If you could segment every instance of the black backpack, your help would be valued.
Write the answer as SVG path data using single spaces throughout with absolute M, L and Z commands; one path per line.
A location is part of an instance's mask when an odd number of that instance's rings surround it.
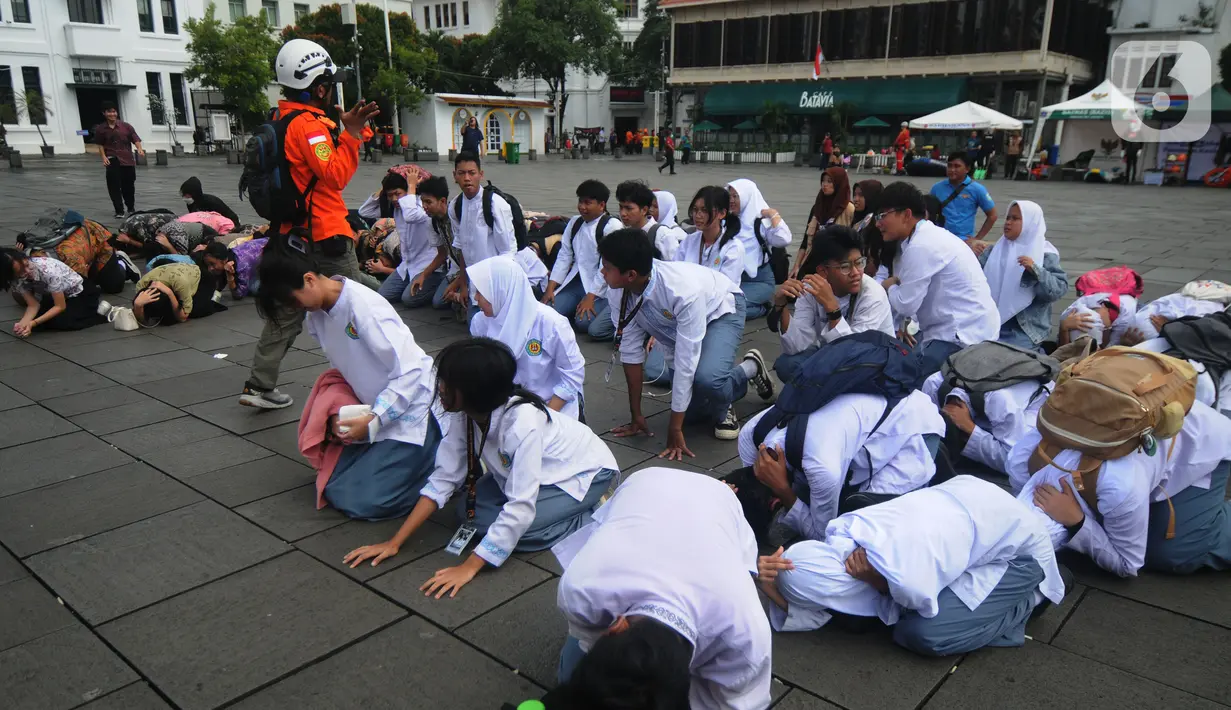
M 492 205 L 492 195 L 496 194 L 502 197 L 510 207 L 517 250 L 519 251 L 527 246 L 530 241 L 523 211 L 519 202 L 515 197 L 499 189 L 490 180 L 482 189 L 482 204 L 484 219 L 489 229 L 494 229 L 495 220 Z M 454 201 L 454 218 L 460 222 L 463 196 L 459 195 Z
M 315 174 L 301 193 L 295 185 L 286 156 L 285 145 L 287 129 L 291 122 L 307 111 L 299 109 L 277 118 L 272 117 L 256 129 L 246 142 L 246 158 L 239 185 L 239 199 L 247 199 L 259 216 L 268 220 L 275 230 L 282 224 L 300 225 L 308 222 L 308 209 L 309 195 L 314 189 L 318 180 Z
M 1176 357 L 1201 363 L 1205 367 L 1215 386 L 1216 399 L 1221 396 L 1220 387 L 1222 377 L 1231 367 L 1231 316 L 1226 311 L 1198 317 L 1188 316 L 1168 322 L 1161 330 L 1161 334 L 1173 347 L 1166 354 Z
M 789 259 L 786 248 L 782 247 L 776 247 L 770 248 L 761 234 L 762 228 L 762 218 L 754 220 L 754 235 L 758 242 L 764 256 L 768 258 L 768 262 L 771 266 L 776 284 L 782 284 L 787 280 L 790 268 Z
M 609 213 L 604 213 L 598 220 L 595 230 L 595 238 L 596 244 L 603 238 L 606 226 L 611 221 L 612 217 Z M 571 243 L 585 222 L 579 215 L 573 222 L 573 226 L 568 231 L 569 239 Z

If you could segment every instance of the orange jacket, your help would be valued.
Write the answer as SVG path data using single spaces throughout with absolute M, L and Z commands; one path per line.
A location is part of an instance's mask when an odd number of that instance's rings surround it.
M 314 175 L 318 180 L 308 199 L 311 223 L 310 228 L 312 241 L 319 241 L 339 235 L 355 238 L 347 219 L 348 211 L 342 193 L 358 168 L 360 140 L 343 131 L 335 143 L 331 131 L 337 126 L 320 109 L 296 102 L 281 100 L 278 104 L 278 115 L 301 109 L 307 112 L 291 122 L 287 129 L 285 151 L 292 177 L 298 189 L 303 191 Z M 371 139 L 372 131 L 365 127 L 363 131 L 363 140 Z M 290 230 L 290 226 L 284 226 L 281 231 L 285 233 Z

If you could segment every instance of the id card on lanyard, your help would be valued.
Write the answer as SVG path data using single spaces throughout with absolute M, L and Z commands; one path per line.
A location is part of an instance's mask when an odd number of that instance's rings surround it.
M 474 434 L 475 422 L 467 416 L 466 422 L 467 476 L 465 481 L 466 495 L 466 522 L 460 526 L 444 550 L 452 555 L 460 555 L 477 532 L 477 527 L 472 523 L 475 515 L 477 492 L 477 483 L 482 474 L 482 469 L 480 457 L 487 438 L 487 432 L 483 433 L 478 452 L 474 449 Z
M 623 332 L 627 325 L 632 322 L 644 303 L 644 295 L 641 296 L 631 311 L 626 313 L 629 302 L 632 296 L 627 290 L 622 293 L 618 326 L 613 342 L 613 350 L 609 364 L 604 377 L 604 381 L 609 383 L 616 359 L 620 349 Z

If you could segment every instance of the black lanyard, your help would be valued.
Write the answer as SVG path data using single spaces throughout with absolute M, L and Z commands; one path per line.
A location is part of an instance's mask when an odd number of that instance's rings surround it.
M 474 450 L 473 431 L 476 423 L 467 416 L 466 421 L 467 431 L 466 435 L 467 457 L 467 474 L 465 485 L 467 489 L 466 510 L 467 520 L 474 520 L 477 491 L 477 483 L 482 474 L 482 469 L 480 459 L 481 453 L 486 443 L 487 431 L 483 432 L 478 453 Z
M 698 244 L 698 265 L 706 265 L 704 260 L 707 260 L 708 254 L 705 254 L 704 245 L 704 237 L 702 236 Z M 715 247 L 719 246 L 721 239 L 721 235 L 719 235 L 719 239 L 715 241 L 714 245 L 710 247 L 711 251 Z
M 614 339 L 614 346 L 618 351 L 622 338 L 623 331 L 626 327 L 635 317 L 643 305 L 645 299 L 643 294 L 631 311 L 625 315 L 628 304 L 631 299 L 631 293 L 625 290 L 622 295 L 618 327 Z

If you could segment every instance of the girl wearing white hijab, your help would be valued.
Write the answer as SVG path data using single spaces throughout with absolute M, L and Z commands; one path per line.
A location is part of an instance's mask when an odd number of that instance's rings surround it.
M 1058 251 L 1045 239 L 1046 225 L 1041 207 L 1035 202 L 1022 200 L 1012 203 L 1005 219 L 1004 236 L 980 256 L 991 292 L 1000 314 L 1001 326 L 999 341 L 1034 351 L 1051 332 L 1051 304 L 1064 295 L 1068 288 L 1067 275 L 1060 266 Z
M 650 216 L 661 226 L 660 230 L 666 230 L 670 237 L 671 242 L 677 246 L 689 235 L 678 223 L 678 208 L 677 201 L 673 193 L 666 191 L 653 191 L 654 199 L 650 211 Z M 663 252 L 663 260 L 670 260 L 675 252 L 673 248 L 670 253 Z M 659 242 L 664 241 L 661 234 L 654 240 L 662 252 Z
M 579 350 L 574 332 L 567 318 L 535 299 L 525 273 L 512 257 L 502 256 L 487 259 L 467 268 L 474 300 L 481 311 L 471 321 L 471 335 L 498 340 L 511 349 L 517 361 L 516 383 L 542 398 L 550 408 L 584 422 L 582 408 L 585 361 Z
M 746 300 L 746 317 L 748 321 L 762 317 L 769 311 L 776 285 L 770 261 L 770 249 L 789 246 L 791 239 L 790 229 L 777 211 L 769 207 L 756 184 L 749 179 L 738 179 L 726 184 L 731 200 L 730 211 L 739 215 L 740 223 L 739 241 L 744 245 L 745 266 L 740 285 Z

